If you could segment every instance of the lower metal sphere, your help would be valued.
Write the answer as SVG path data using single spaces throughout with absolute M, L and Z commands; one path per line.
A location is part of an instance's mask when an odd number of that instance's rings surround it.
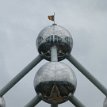
M 107 107 L 107 97 L 104 102 L 103 107 Z
M 42 66 L 38 71 L 35 77 L 34 82 L 34 86 L 37 93 L 37 94 L 41 94 L 44 101 L 48 102 L 46 103 L 55 104 L 59 104 L 64 102 L 68 100 L 68 96 L 71 92 L 72 95 L 75 91 L 77 83 L 76 77 L 74 73 L 71 68 L 63 63 L 57 62 L 51 62 L 49 63 L 48 63 Z
M 3 97 L 0 97 L 0 107 L 5 107 L 5 102 Z

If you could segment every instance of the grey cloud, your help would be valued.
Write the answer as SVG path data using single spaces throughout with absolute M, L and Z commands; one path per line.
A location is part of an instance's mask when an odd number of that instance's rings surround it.
M 34 58 L 38 54 L 35 41 L 38 34 L 41 29 L 48 25 L 52 24 L 46 17 L 56 11 L 56 22 L 66 28 L 70 31 L 73 37 L 74 43 L 72 54 L 102 83 L 107 87 L 106 78 L 106 70 L 107 56 L 106 58 L 107 52 L 106 44 L 107 38 L 107 29 L 106 31 L 107 23 L 107 8 L 106 4 L 107 4 L 106 0 L 100 1 L 102 0 L 80 0 L 82 1 L 74 0 L 53 0 L 55 1 L 49 0 L 46 1 L 42 0 L 29 0 L 31 1 L 25 0 L 4 0 L 0 2 L 0 47 L 1 51 L 0 58 L 0 83 L 2 87 L 11 79 Z M 34 76 L 36 72 L 39 68 L 41 66 L 46 62 L 43 61 L 35 68 L 15 86 L 4 96 L 8 107 L 22 107 L 32 98 L 36 95 L 33 86 L 33 82 Z M 75 95 L 88 107 L 102 107 L 105 96 L 99 91 L 83 76 L 69 63 L 67 61 L 63 62 L 72 67 L 76 74 L 78 82 L 77 89 Z M 68 102 L 63 105 L 59 105 L 62 107 L 66 106 L 73 107 L 71 103 Z M 37 106 L 39 107 L 48 106 L 43 102 Z

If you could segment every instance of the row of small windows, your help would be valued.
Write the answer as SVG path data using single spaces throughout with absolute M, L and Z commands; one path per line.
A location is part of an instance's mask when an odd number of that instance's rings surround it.
M 46 37 L 46 41 L 50 43 L 50 42 L 53 43 L 58 43 L 63 41 L 63 39 L 56 35 L 53 35 L 49 36 L 47 39 Z M 72 38 L 68 37 L 63 38 L 65 39 L 66 43 L 70 44 L 72 42 Z M 43 37 L 39 37 L 38 39 L 38 43 L 42 43 L 40 42 L 44 40 Z

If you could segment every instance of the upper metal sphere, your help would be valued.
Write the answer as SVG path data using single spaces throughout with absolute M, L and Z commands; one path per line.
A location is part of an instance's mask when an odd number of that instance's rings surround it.
M 5 107 L 5 102 L 3 97 L 0 97 L 0 107 Z
M 76 77 L 74 73 L 71 68 L 63 63 L 57 62 L 50 62 L 46 64 L 41 67 L 38 71 L 35 77 L 34 82 L 34 86 L 37 93 L 37 94 L 41 94 L 43 98 L 43 100 L 51 104 L 57 103 L 56 104 L 62 103 L 67 100 L 68 100 L 68 96 L 70 92 L 71 93 L 73 94 L 75 91 L 77 83 Z
M 104 101 L 103 107 L 107 107 L 107 96 L 106 99 Z
M 69 31 L 63 27 L 60 26 L 56 24 L 54 24 L 45 28 L 39 33 L 36 43 L 37 43 L 37 47 L 40 54 L 44 54 L 45 58 L 48 60 L 50 60 L 51 53 L 50 52 L 50 48 L 54 45 L 56 45 L 58 49 L 58 60 L 61 60 L 65 58 L 66 53 L 70 53 L 72 49 L 73 45 L 73 40 L 71 35 Z

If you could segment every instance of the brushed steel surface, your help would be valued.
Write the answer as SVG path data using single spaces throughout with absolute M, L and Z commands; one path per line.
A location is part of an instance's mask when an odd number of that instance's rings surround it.
M 67 65 L 63 63 L 59 62 L 50 62 L 48 63 L 47 63 L 40 68 L 36 74 L 34 81 L 34 86 L 36 87 L 39 83 L 49 81 L 65 81 L 70 83 L 76 87 L 77 83 L 77 80 L 75 75 L 72 69 Z
M 45 59 L 50 60 L 51 60 L 50 57 L 51 56 L 50 49 L 53 45 L 56 45 L 58 50 L 58 59 L 61 60 L 65 58 L 64 56 L 66 53 L 70 53 L 72 49 L 73 45 L 73 40 L 71 35 L 69 31 L 63 27 L 55 24 L 52 25 L 47 27 L 46 27 L 42 30 L 40 32 L 38 36 L 36 41 L 37 47 L 38 50 L 40 54 L 44 54 L 46 56 Z
M 67 65 L 63 63 L 59 62 L 51 62 L 47 63 L 40 68 L 36 74 L 34 81 L 34 87 L 37 93 L 37 94 L 41 94 L 42 95 L 42 99 L 46 102 L 50 104 L 59 104 L 63 103 L 68 100 L 68 97 L 70 93 L 74 94 L 76 88 L 77 82 L 76 77 L 72 69 Z

